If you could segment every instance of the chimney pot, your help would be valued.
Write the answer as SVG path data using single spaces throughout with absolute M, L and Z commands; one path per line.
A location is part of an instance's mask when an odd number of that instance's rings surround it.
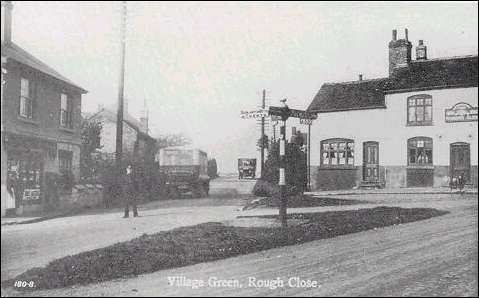
M 392 40 L 395 41 L 397 40 L 397 30 L 395 29 L 393 30 L 392 31 Z
M 360 82 L 361 81 L 363 80 L 363 74 L 359 74 L 358 77 Z
M 13 6 L 11 1 L 6 1 L 2 3 L 2 6 L 4 6 L 4 13 L 5 13 L 3 22 L 4 22 L 2 27 L 3 39 L 2 41 L 6 44 L 7 44 L 11 43 L 12 39 L 12 14 Z
M 405 40 L 408 41 L 409 40 L 408 37 L 408 30 L 409 29 L 405 28 Z
M 416 48 L 416 60 L 427 60 L 427 48 L 424 44 L 423 40 L 419 40 L 419 43 L 417 47 Z

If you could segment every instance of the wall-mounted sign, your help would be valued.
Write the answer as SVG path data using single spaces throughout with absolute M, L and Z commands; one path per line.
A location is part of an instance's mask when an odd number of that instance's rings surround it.
M 446 109 L 445 112 L 445 121 L 448 122 L 465 122 L 478 121 L 478 109 L 477 107 L 473 107 L 469 104 L 461 102 L 455 105 L 450 109 Z

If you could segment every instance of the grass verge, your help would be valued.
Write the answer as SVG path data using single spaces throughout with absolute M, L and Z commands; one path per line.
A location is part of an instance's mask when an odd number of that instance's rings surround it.
M 447 213 L 439 210 L 422 208 L 406 209 L 395 207 L 378 207 L 369 209 L 314 213 L 290 214 L 289 218 L 302 220 L 303 224 L 289 227 L 285 230 L 280 228 L 244 227 L 227 226 L 221 223 L 208 223 L 179 228 L 150 235 L 144 235 L 133 240 L 55 260 L 42 268 L 33 268 L 7 282 L 7 286 L 13 286 L 14 281 L 34 281 L 36 289 L 49 289 L 135 276 L 160 270 L 212 261 L 288 245 L 292 245 L 392 225 L 427 219 Z M 275 216 L 262 216 L 268 218 L 275 218 Z
M 322 197 L 307 195 L 295 195 L 288 197 L 288 208 L 296 208 L 315 207 L 334 206 L 349 205 L 366 204 L 370 204 L 371 202 L 363 200 L 347 199 L 342 199 L 330 197 Z M 251 209 L 259 207 L 279 207 L 280 198 L 274 197 L 262 197 L 264 198 L 251 200 L 247 203 L 243 209 Z

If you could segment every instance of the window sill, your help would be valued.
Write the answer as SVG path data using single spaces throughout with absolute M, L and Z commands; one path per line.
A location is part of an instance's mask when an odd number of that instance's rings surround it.
M 25 123 L 37 126 L 39 125 L 39 122 L 28 118 L 26 118 L 22 116 L 18 116 L 17 119 Z
M 433 169 L 436 168 L 432 165 L 409 165 L 408 164 L 407 169 Z
M 74 132 L 75 134 L 75 130 L 72 128 L 62 127 L 57 128 L 61 131 L 73 134 Z
M 354 170 L 357 168 L 353 165 L 339 165 L 335 166 L 327 165 L 320 165 L 319 169 L 332 170 Z
M 428 122 L 424 123 L 407 123 L 406 126 L 408 127 L 423 126 L 434 126 L 434 123 L 432 122 Z

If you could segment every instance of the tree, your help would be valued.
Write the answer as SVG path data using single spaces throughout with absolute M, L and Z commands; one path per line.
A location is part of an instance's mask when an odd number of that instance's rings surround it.
M 303 147 L 292 143 L 286 143 L 286 181 L 288 193 L 293 194 L 301 194 L 305 191 L 307 184 L 307 175 L 306 154 L 303 150 Z M 279 167 L 280 163 L 279 148 L 279 141 L 273 141 L 271 144 L 267 159 L 265 163 L 264 177 L 260 179 L 268 182 L 273 185 L 277 185 L 279 181 Z
M 96 172 L 98 168 L 98 163 L 97 159 L 94 155 L 97 149 L 101 149 L 101 136 L 102 126 L 101 122 L 83 119 L 81 126 L 81 134 L 82 142 L 80 154 L 80 175 L 82 179 L 87 179 L 96 177 Z
M 216 159 L 214 158 L 208 160 L 208 166 L 207 173 L 209 177 L 213 179 L 218 177 L 217 164 Z

